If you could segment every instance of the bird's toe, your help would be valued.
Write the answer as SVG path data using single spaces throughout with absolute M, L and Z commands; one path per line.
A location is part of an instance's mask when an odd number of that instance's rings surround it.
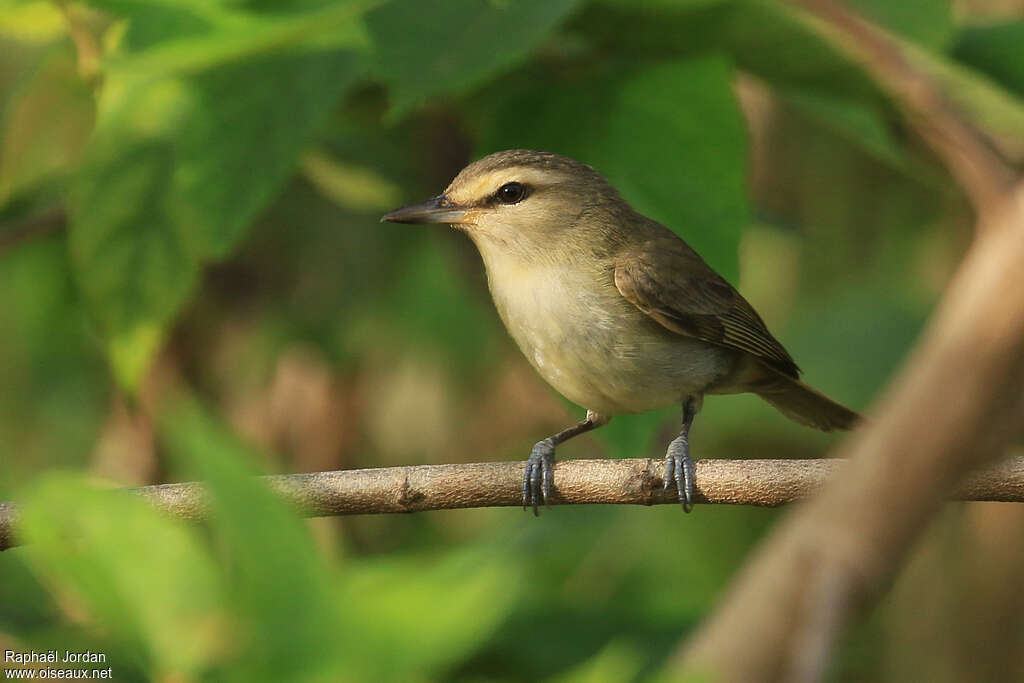
M 538 506 L 541 501 L 547 506 L 552 486 L 552 470 L 554 462 L 554 446 L 550 439 L 545 439 L 535 445 L 526 463 L 523 486 L 523 508 L 532 507 L 535 516 L 539 514 Z
M 668 490 L 674 481 L 678 497 L 684 511 L 688 513 L 692 510 L 695 491 L 695 470 L 693 460 L 690 458 L 688 440 L 681 436 L 670 444 L 666 457 L 666 470 L 664 480 L 664 489 Z

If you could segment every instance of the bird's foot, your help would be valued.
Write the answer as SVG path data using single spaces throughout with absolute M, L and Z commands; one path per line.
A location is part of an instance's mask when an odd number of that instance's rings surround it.
M 694 494 L 694 485 L 695 473 L 694 464 L 689 454 L 689 447 L 687 435 L 680 435 L 670 443 L 666 456 L 666 467 L 664 479 L 664 490 L 669 490 L 672 482 L 674 481 L 683 510 L 688 513 L 692 510 Z
M 531 505 L 535 516 L 539 515 L 538 505 L 541 500 L 547 507 L 552 483 L 552 470 L 555 459 L 555 445 L 550 437 L 535 444 L 526 463 L 523 485 L 523 506 L 524 510 Z

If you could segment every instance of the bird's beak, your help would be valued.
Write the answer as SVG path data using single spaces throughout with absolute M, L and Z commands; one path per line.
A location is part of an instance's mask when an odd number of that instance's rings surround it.
M 443 195 L 439 196 L 394 210 L 380 218 L 381 222 L 410 223 L 418 224 L 429 223 L 462 224 L 466 219 L 469 209 L 452 203 Z

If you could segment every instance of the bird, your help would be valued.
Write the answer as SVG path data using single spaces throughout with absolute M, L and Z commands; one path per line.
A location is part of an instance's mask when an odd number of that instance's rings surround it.
M 440 195 L 384 214 L 380 222 L 446 224 L 465 233 L 476 246 L 485 267 L 489 289 L 501 320 L 531 365 L 559 394 L 586 410 L 586 419 L 536 443 L 526 461 L 522 489 L 524 509 L 547 505 L 552 491 L 555 448 L 569 439 L 607 424 L 613 416 L 642 413 L 678 404 L 682 413 L 680 431 L 666 449 L 664 490 L 674 485 L 684 512 L 691 511 L 695 495 L 695 469 L 689 446 L 690 430 L 707 394 L 754 393 L 795 422 L 824 431 L 852 429 L 861 416 L 802 382 L 797 364 L 742 295 L 710 266 L 674 231 L 634 210 L 604 176 L 586 164 L 552 152 L 516 149 L 493 153 L 466 166 Z

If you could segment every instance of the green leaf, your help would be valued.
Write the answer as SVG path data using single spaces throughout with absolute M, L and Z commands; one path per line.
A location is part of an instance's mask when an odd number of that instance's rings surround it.
M 316 39 L 320 47 L 350 44 L 353 38 L 366 42 L 361 25 L 352 20 L 383 0 L 346 0 L 342 2 L 327 2 L 323 0 L 270 0 L 266 2 L 249 2 L 190 0 L 90 0 L 89 4 L 106 10 L 126 20 L 125 32 L 120 37 L 113 55 L 106 58 L 105 65 L 122 67 L 131 62 L 138 71 L 152 70 L 151 75 L 159 72 L 163 75 L 214 66 L 227 60 Z M 173 57 L 178 57 L 182 63 L 174 64 Z
M 346 608 L 359 644 L 351 653 L 349 663 L 357 680 L 433 680 L 453 663 L 461 661 L 492 634 L 526 593 L 527 587 L 515 562 L 508 554 L 489 548 L 450 553 L 436 561 L 425 562 L 421 556 L 366 561 L 350 568 L 341 585 L 341 601 Z
M 207 482 L 211 496 L 210 523 L 229 571 L 233 611 L 242 621 L 236 645 L 240 654 L 231 667 L 232 681 L 334 680 L 343 659 L 339 644 L 345 638 L 328 572 L 303 521 L 257 477 L 252 464 L 253 454 L 196 404 L 184 401 L 165 414 L 160 431 L 172 457 L 191 476 Z
M 1020 96 L 1024 97 L 1024 19 L 1010 22 L 965 27 L 957 36 L 952 53 L 957 60 L 988 75 L 1008 89 Z
M 71 475 L 51 474 L 41 479 L 26 497 L 20 529 L 28 545 L 21 551 L 35 571 L 59 594 L 82 605 L 89 616 L 123 642 L 131 644 L 154 679 L 173 677 L 190 678 L 207 666 L 226 644 L 223 638 L 224 618 L 221 578 L 210 556 L 205 552 L 194 529 L 181 522 L 168 518 L 126 492 L 104 491 Z
M 849 55 L 831 42 L 831 36 L 820 35 L 821 27 L 797 9 L 786 4 L 761 0 L 721 0 L 702 4 L 684 3 L 654 11 L 641 9 L 629 3 L 601 3 L 591 6 L 581 17 L 577 25 L 594 41 L 597 51 L 644 55 L 657 59 L 706 54 L 727 54 L 738 69 L 755 76 L 797 107 L 807 106 L 809 116 L 821 116 L 823 107 L 843 114 L 835 123 L 839 132 L 875 155 L 881 152 L 889 161 L 902 155 L 902 150 L 883 140 L 885 122 L 896 114 L 884 93 Z
M 849 140 L 871 156 L 897 169 L 907 169 L 909 162 L 907 151 L 895 137 L 878 110 L 864 105 L 854 100 L 823 95 L 817 92 L 792 90 L 781 94 L 783 101 L 797 109 L 801 113 L 811 118 Z
M 371 65 L 373 72 L 391 86 L 393 112 L 403 113 L 432 97 L 459 94 L 523 60 L 578 6 L 580 0 L 448 0 L 442 3 L 431 3 L 428 10 L 420 0 L 393 0 L 367 15 L 367 26 L 374 38 L 376 49 Z
M 257 212 L 269 202 L 293 170 L 299 156 L 338 99 L 358 75 L 358 59 L 349 50 L 301 50 L 270 54 L 183 77 L 152 79 L 113 72 L 105 84 L 97 128 L 88 145 L 70 197 L 72 255 L 86 300 L 107 334 L 109 352 L 120 384 L 135 389 L 168 324 L 189 297 L 203 263 L 226 256 L 241 238 Z
M 648 3 L 639 4 L 607 1 L 590 5 L 574 25 L 594 43 L 595 52 L 663 57 L 724 52 L 733 59 L 737 67 L 758 77 L 786 98 L 794 93 L 793 106 L 811 105 L 806 113 L 814 118 L 821 115 L 821 103 L 827 101 L 833 110 L 852 107 L 843 118 L 829 125 L 876 157 L 880 151 L 877 125 L 900 117 L 890 97 L 850 55 L 851 49 L 839 34 L 795 5 L 765 0 L 726 0 L 704 3 L 682 3 L 652 11 Z M 963 115 L 993 136 L 1003 152 L 1015 160 L 1024 159 L 1024 104 L 976 72 L 962 67 L 933 52 L 906 41 L 900 43 L 906 59 L 936 81 L 943 95 L 952 100 Z M 921 25 L 921 36 L 913 31 L 914 14 L 900 9 L 888 10 L 894 26 L 903 26 L 909 36 L 928 45 L 943 39 L 945 18 L 932 16 Z M 1006 29 L 1006 37 L 996 36 L 1002 61 L 1013 64 L 1016 30 Z M 931 13 L 946 14 L 929 0 L 919 0 Z M 903 152 L 895 149 L 882 153 L 890 158 Z M 883 4 L 874 0 L 862 0 L 879 9 Z M 869 122 L 866 117 L 877 118 L 878 124 Z M 919 167 L 908 167 L 915 174 Z
M 947 0 L 902 0 L 898 3 L 887 0 L 849 0 L 849 7 L 867 18 L 925 47 L 941 52 L 953 36 L 954 24 L 951 2 Z
M 820 27 L 794 6 L 769 0 L 723 0 L 709 3 L 681 3 L 672 8 L 666 7 L 656 12 L 628 3 L 598 3 L 589 7 L 577 24 L 594 41 L 596 50 L 660 58 L 711 53 L 727 53 L 737 67 L 759 77 L 776 88 L 810 89 L 834 96 L 854 98 L 867 103 L 884 104 L 886 98 L 868 75 L 849 57 L 819 33 Z
M 735 283 L 739 239 L 749 218 L 745 173 L 747 155 L 745 125 L 731 90 L 732 71 L 725 59 L 710 57 L 657 64 L 620 67 L 583 78 L 530 78 L 525 87 L 498 94 L 494 113 L 486 118 L 481 153 L 512 147 L 526 147 L 563 153 L 590 164 L 607 177 L 636 209 L 680 233 L 716 269 Z
M 60 11 L 53 3 L 42 0 L 0 0 L 0 37 L 12 39 L 23 44 L 46 44 L 62 38 L 68 33 L 66 23 Z
M 130 149 L 126 143 L 105 154 L 95 145 L 79 173 L 70 201 L 72 220 L 70 239 L 71 254 L 86 301 L 109 335 L 108 348 L 116 378 L 125 389 L 134 390 L 158 345 L 164 327 L 194 287 L 198 271 L 199 255 L 187 247 L 185 229 L 173 219 L 173 207 L 166 206 L 166 190 L 171 185 L 172 151 L 160 142 L 140 140 Z
M 0 131 L 0 207 L 47 179 L 67 174 L 77 158 L 93 124 L 94 106 L 91 93 L 77 73 L 73 54 L 65 45 L 49 52 L 14 91 L 4 114 Z
M 60 236 L 30 241 L 0 257 L 0 367 L 6 390 L 0 397 L 0 465 L 0 499 L 13 495 L 13 487 L 28 480 L 36 471 L 83 463 L 90 455 L 105 421 L 109 418 L 110 400 L 108 369 L 96 353 L 67 257 L 67 241 Z
M 108 74 L 127 79 L 151 80 L 157 78 L 195 73 L 248 59 L 257 59 L 281 50 L 295 49 L 300 55 L 305 51 L 343 48 L 363 50 L 368 46 L 368 37 L 359 18 L 368 7 L 378 4 L 381 0 L 359 0 L 297 15 L 266 16 L 239 12 L 232 13 L 216 12 L 207 17 L 195 17 L 193 21 L 168 21 L 162 13 L 158 14 L 159 21 L 148 15 L 141 26 L 148 30 L 143 41 L 138 38 L 137 22 L 131 24 L 126 41 L 130 46 L 147 45 L 145 49 L 118 54 L 104 60 L 103 67 Z M 169 11 L 179 12 L 181 8 L 173 7 Z
M 344 573 L 332 572 L 316 551 L 306 524 L 254 475 L 251 453 L 195 403 L 182 403 L 165 415 L 161 431 L 173 457 L 194 476 L 208 482 L 211 494 L 210 525 L 230 572 L 234 611 L 241 620 L 238 656 L 229 670 L 234 680 L 415 680 L 451 664 L 489 635 L 526 589 L 511 559 L 492 548 L 457 553 L 439 561 L 426 563 L 420 557 L 348 562 Z M 412 629 L 419 633 L 415 639 L 407 638 Z M 423 619 L 429 619 L 429 628 L 423 628 Z
M 126 20 L 126 25 L 117 45 L 119 51 L 140 51 L 164 41 L 178 37 L 213 32 L 219 24 L 228 23 L 229 12 L 218 3 L 209 3 L 205 8 L 193 2 L 164 2 L 148 0 L 91 0 L 89 4 Z
M 552 683 L 599 683 L 610 680 L 640 680 L 646 662 L 641 652 L 624 638 L 611 641 L 597 654 L 585 662 L 554 678 Z

